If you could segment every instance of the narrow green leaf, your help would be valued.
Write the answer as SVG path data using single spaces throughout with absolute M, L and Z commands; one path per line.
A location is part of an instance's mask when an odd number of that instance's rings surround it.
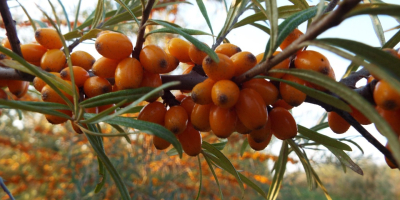
M 303 10 L 306 9 L 310 8 L 309 7 L 308 2 L 307 4 L 306 0 L 288 0 L 291 2 L 296 6 Z
M 47 28 L 48 27 L 46 23 L 42 22 L 43 21 L 33 19 L 34 23 L 35 21 L 37 25 L 38 24 L 40 28 Z
M 88 135 L 90 134 L 85 133 L 85 134 L 93 148 L 96 153 L 98 157 L 102 162 L 110 174 L 113 180 L 121 195 L 121 198 L 125 200 L 130 200 L 131 198 L 124 182 L 121 178 L 118 172 L 102 149 L 101 145 L 96 144 L 96 136 Z
M 358 165 L 354 163 L 351 159 L 344 151 L 333 147 L 327 146 L 326 146 L 340 161 L 340 162 L 348 167 L 355 172 L 361 175 L 363 175 L 363 171 Z
M 73 27 L 73 30 L 75 30 L 77 26 L 79 16 L 80 10 L 80 8 L 82 0 L 79 0 L 77 7 L 77 10 L 75 15 L 75 19 Z
M 364 14 L 375 15 L 381 15 L 400 16 L 400 11 L 399 13 L 400 5 L 388 4 L 358 4 L 355 8 L 350 11 L 346 16 L 345 14 L 345 18 L 349 18 L 355 16 Z
M 372 122 L 373 122 L 382 135 L 386 136 L 392 149 L 394 156 L 396 160 L 400 161 L 400 146 L 397 141 L 398 141 L 398 137 L 393 131 L 385 120 L 379 115 L 374 107 L 370 105 L 370 103 L 357 93 L 351 89 L 346 87 L 339 83 L 333 80 L 329 80 L 319 73 L 308 70 L 290 69 L 292 70 L 278 70 L 281 72 L 287 73 L 308 81 L 312 83 L 319 85 L 324 84 L 327 89 L 336 94 L 342 98 L 358 110 Z
M 17 2 L 23 10 L 25 14 L 28 18 L 34 31 L 35 33 L 37 29 L 35 22 L 31 17 L 28 12 L 22 4 L 17 0 L 16 0 Z
M 359 69 L 360 65 L 355 63 L 353 60 L 347 68 L 345 73 L 342 78 L 342 79 L 347 77 L 348 76 L 353 72 L 357 71 Z M 359 58 L 361 59 L 360 56 Z
M 349 112 L 351 112 L 351 108 L 344 102 L 341 100 L 333 96 L 320 91 L 309 87 L 305 86 L 289 81 L 272 77 L 264 76 L 264 77 L 269 79 L 278 81 L 283 82 L 303 92 L 309 96 L 325 103 L 333 106 L 339 109 Z M 271 70 L 270 72 L 275 72 L 275 70 Z
M 278 160 L 276 161 L 273 169 L 275 171 L 272 182 L 268 191 L 267 198 L 269 200 L 275 200 L 277 197 L 283 180 L 283 176 L 286 170 L 286 166 L 288 158 L 289 151 L 288 150 L 288 145 L 287 141 L 283 141 Z
M 213 175 L 215 180 L 216 180 L 217 185 L 219 190 L 221 200 L 225 199 L 223 198 L 223 194 L 219 183 L 218 178 L 216 175 L 214 170 L 210 159 L 208 154 L 203 152 L 202 153 L 203 155 L 209 167 L 209 168 Z
M 240 178 L 244 184 L 245 183 L 248 186 L 252 188 L 257 191 L 260 195 L 266 199 L 267 197 L 267 196 L 263 190 L 264 189 L 262 189 L 252 181 L 242 174 L 240 173 L 238 173 Z
M 328 122 L 325 122 L 318 124 L 311 128 L 309 129 L 313 131 L 318 131 L 329 127 L 329 126 Z
M 140 131 L 136 131 L 127 133 L 125 132 L 121 132 L 117 134 L 107 134 L 91 131 L 79 125 L 78 125 L 82 131 L 83 131 L 88 134 L 95 136 L 102 137 L 125 137 L 129 138 L 128 136 L 132 134 L 136 134 L 141 133 Z M 116 126 L 118 125 L 111 124 L 109 125 Z M 130 141 L 130 140 L 131 139 L 127 140 Z
M 201 191 L 202 185 L 202 170 L 200 157 L 201 156 L 197 155 L 199 167 L 199 174 L 200 180 L 199 187 L 196 199 L 197 200 L 200 198 Z
M 124 134 L 125 132 L 120 126 L 116 125 L 111 125 L 110 123 L 111 126 L 117 130 L 120 134 Z M 128 135 L 124 135 L 124 137 L 127 141 L 129 144 L 133 144 L 132 143 Z
M 102 178 L 101 182 L 98 183 L 95 188 L 94 193 L 97 194 L 102 189 L 106 182 L 106 178 L 107 172 L 106 174 L 106 169 L 103 164 L 101 160 L 99 159 L 101 158 L 96 159 L 98 160 L 99 168 L 99 176 L 100 174 Z
M 147 94 L 149 92 L 153 90 L 155 88 L 147 87 L 143 87 L 135 89 L 130 89 L 113 92 L 108 93 L 96 96 L 81 102 L 80 105 L 81 107 L 86 108 L 94 107 L 116 103 L 117 103 L 123 100 L 127 100 L 127 102 L 132 102 Z M 160 96 L 160 93 L 156 93 L 156 95 L 149 97 L 152 98 L 156 96 Z M 128 111 L 131 112 L 133 111 Z
M 394 48 L 400 41 L 400 29 L 396 34 L 387 41 L 382 47 L 383 48 Z
M 210 57 L 210 58 L 216 62 L 219 62 L 219 59 L 216 53 L 210 48 L 205 44 L 197 39 L 177 28 L 168 23 L 165 22 L 161 20 L 153 20 L 155 19 L 151 20 L 151 21 L 170 29 L 174 31 L 182 36 L 194 45 L 200 50 L 206 52 Z
M 270 49 L 264 53 L 269 57 L 274 53 L 276 49 L 275 46 L 277 45 L 278 33 L 278 13 L 277 4 L 276 0 L 267 0 L 265 1 L 267 14 L 270 24 L 270 26 L 271 32 L 269 41 L 270 45 Z
M 79 39 L 80 41 L 81 42 L 85 40 L 92 39 L 92 38 L 96 38 L 98 34 L 102 31 L 104 30 L 98 29 L 91 29 L 90 31 L 85 34 Z
M 69 32 L 63 35 L 66 41 L 67 40 L 71 40 L 75 38 L 79 38 L 82 37 L 82 32 L 78 30 L 74 30 L 74 31 Z
M 62 0 L 58 0 L 58 1 L 61 6 L 66 20 L 67 26 L 69 31 L 71 31 L 71 27 L 68 15 L 64 6 L 61 1 Z
M 382 26 L 382 25 L 378 17 L 379 16 L 374 15 L 370 15 L 370 16 L 374 30 L 376 34 L 381 45 L 382 47 L 386 42 L 383 29 Z
M 180 28 L 176 28 L 179 29 L 183 32 L 184 32 L 190 35 L 208 35 L 212 36 L 214 35 L 198 30 L 192 29 Z M 153 30 L 145 34 L 145 38 L 152 34 L 159 33 L 168 33 L 177 34 L 176 31 L 172 30 L 168 28 L 161 28 L 159 29 Z
M 122 7 L 126 8 L 125 9 L 132 17 L 136 22 L 138 26 L 140 26 L 140 22 L 139 21 L 136 17 L 135 15 L 123 1 L 119 0 L 114 0 L 117 1 Z
M 178 155 L 178 151 L 174 148 L 172 148 L 165 153 L 169 156 L 171 156 Z
M 311 170 L 311 166 L 305 157 L 305 156 L 298 146 L 292 139 L 287 139 L 289 140 L 286 140 L 293 150 L 296 153 L 300 160 L 302 164 L 306 174 L 307 180 L 309 187 L 310 190 L 313 189 L 313 178 Z
M 243 183 L 240 178 L 237 171 L 229 160 L 225 155 L 212 145 L 204 141 L 203 140 L 202 146 L 203 148 L 214 155 L 217 159 L 212 159 L 213 161 L 214 162 L 225 170 L 229 172 L 235 177 L 238 182 L 242 192 L 242 199 L 244 196 L 244 188 Z
M 166 140 L 172 144 L 177 150 L 180 156 L 182 156 L 182 147 L 174 134 L 162 126 L 154 123 L 138 120 L 136 120 L 130 117 L 119 117 L 117 116 L 103 121 L 103 122 L 127 127 L 134 128 L 150 134 L 155 135 Z M 90 118 L 96 115 L 92 114 L 84 114 L 85 118 Z
M 98 1 L 95 12 L 92 24 L 91 25 L 91 29 L 96 28 L 97 28 L 98 24 L 103 20 L 102 16 L 103 18 L 104 4 L 104 0 L 98 0 Z
M 271 49 L 270 45 L 271 47 L 271 41 L 269 40 L 266 47 L 265 53 L 264 55 L 268 55 L 266 54 L 269 50 L 273 50 L 271 51 L 274 52 L 288 35 L 296 28 L 301 24 L 311 18 L 315 16 L 317 11 L 317 7 L 311 7 L 295 14 L 294 14 L 281 23 L 278 28 L 279 30 L 277 40 L 274 46 L 273 44 Z M 263 61 L 264 61 L 266 57 L 264 56 Z
M 26 73 L 33 75 L 35 74 L 23 65 L 17 61 L 16 60 L 4 59 L 2 60 L 0 60 L 0 63 L 7 67 L 15 69 L 23 72 Z
M 53 26 L 57 29 L 59 29 L 61 27 L 61 23 L 59 18 L 58 17 L 57 13 L 54 6 L 51 2 L 52 1 L 48 0 L 48 2 L 50 5 L 52 9 L 52 11 L 57 23 L 57 25 L 56 27 L 53 23 Z
M 44 104 L 40 107 L 39 105 L 30 105 L 23 102 L 15 101 L 0 99 L 0 105 L 4 105 L 14 109 L 19 109 L 27 111 L 35 112 L 39 113 L 52 115 L 69 119 L 71 117 L 65 114 L 54 110 L 48 109 L 47 108 Z
M 196 2 L 203 16 L 207 23 L 208 27 L 209 27 L 212 34 L 213 36 L 214 34 L 210 20 L 208 16 L 207 10 L 202 0 L 196 0 Z
M 67 110 L 70 108 L 67 105 L 63 104 L 48 102 L 42 102 L 24 101 L 18 101 L 19 103 L 23 103 L 23 104 L 36 107 L 41 107 L 50 110 Z
M 82 30 L 88 27 L 92 24 L 94 20 L 93 15 L 94 17 L 94 12 L 93 14 L 92 12 L 93 16 L 89 16 L 83 23 L 76 28 L 77 29 Z M 110 11 L 105 14 L 106 19 L 108 17 L 112 17 L 116 12 L 115 10 L 111 11 Z M 103 25 L 103 27 L 104 27 L 106 23 L 111 23 L 108 21 L 115 21 L 114 17 L 106 21 Z M 126 14 L 127 18 L 129 18 L 129 13 L 124 13 L 122 14 Z M 115 23 L 121 22 L 119 21 Z M 116 17 L 119 15 L 115 16 Z M 122 19 L 121 21 L 123 21 Z
M 306 127 L 299 125 L 298 126 L 298 132 L 304 136 L 308 137 L 309 139 L 314 141 L 325 146 L 328 146 L 336 148 L 342 150 L 352 151 L 351 147 L 346 144 L 341 142 L 337 140 L 324 135 L 306 128 Z
M 97 123 L 103 121 L 103 120 L 105 117 L 106 116 L 113 112 L 118 108 L 127 102 L 127 100 L 125 99 L 113 106 L 95 115 L 95 116 L 85 120 L 82 120 L 79 122 L 84 123 Z
M 362 153 L 363 155 L 364 153 L 364 152 L 361 146 L 357 143 L 349 139 L 338 139 L 341 141 L 346 141 L 351 143 L 357 147 Z
M 220 151 L 222 151 L 226 145 L 228 141 L 226 138 L 224 141 L 217 143 L 210 144 L 212 145 Z
M 323 14 L 325 9 L 324 8 L 325 4 L 325 0 L 320 0 L 320 2 L 318 4 L 318 8 L 316 16 L 316 18 L 318 18 Z
M 249 145 L 247 137 L 243 140 L 243 142 L 241 146 L 240 152 L 240 156 L 242 157 L 248 146 Z
M 324 186 L 318 175 L 312 167 L 311 169 L 312 173 L 315 181 L 316 181 L 318 185 L 323 191 L 327 199 L 328 200 L 332 200 L 332 199 L 328 193 L 327 189 Z
M 267 27 L 256 23 L 252 23 L 249 25 L 251 25 L 258 28 L 263 31 L 267 33 L 269 36 L 270 32 L 270 29 Z

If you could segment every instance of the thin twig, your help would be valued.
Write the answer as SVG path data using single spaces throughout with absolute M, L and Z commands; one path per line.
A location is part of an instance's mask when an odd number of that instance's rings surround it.
M 4 183 L 3 179 L 0 177 L 0 186 L 3 190 L 9 197 L 11 200 L 15 200 L 15 199 Z
M 265 61 L 260 63 L 250 70 L 243 74 L 237 77 L 232 80 L 239 84 L 254 77 L 259 74 L 264 73 L 276 65 L 292 55 L 297 51 L 302 48 L 300 45 L 303 42 L 312 40 L 325 31 L 330 28 L 339 25 L 344 19 L 344 15 L 346 14 L 360 2 L 360 0 L 344 0 L 342 4 L 340 4 L 338 8 L 330 13 L 320 20 L 317 21 L 312 24 L 304 35 L 301 36 L 290 45 L 286 48 L 280 53 L 275 56 L 269 58 Z
M 138 32 L 136 44 L 132 53 L 132 57 L 138 59 L 139 59 L 139 56 L 142 49 L 143 43 L 145 42 L 145 38 L 144 38 L 146 27 L 145 25 L 147 21 L 148 20 L 153 6 L 155 2 L 155 0 L 149 0 L 147 4 L 144 8 L 142 17 L 139 29 L 139 34 Z
M 324 11 L 324 13 L 330 12 L 331 11 L 335 8 L 339 1 L 340 0 L 331 0 L 330 3 L 329 3 Z

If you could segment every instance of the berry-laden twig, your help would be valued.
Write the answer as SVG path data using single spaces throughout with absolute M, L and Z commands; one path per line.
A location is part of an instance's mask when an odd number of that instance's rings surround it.
M 139 56 L 142 49 L 143 44 L 145 41 L 144 35 L 145 33 L 146 28 L 145 24 L 149 18 L 151 11 L 155 2 L 155 0 L 149 0 L 147 4 L 144 8 L 143 12 L 139 29 L 139 32 L 137 36 L 136 44 L 133 50 L 132 55 L 133 58 L 139 59 Z
M 301 36 L 290 45 L 284 50 L 280 53 L 273 57 L 267 58 L 267 60 L 260 63 L 250 70 L 243 74 L 233 79 L 236 83 L 241 83 L 269 70 L 274 66 L 281 62 L 292 55 L 301 48 L 300 44 L 303 42 L 315 39 L 319 35 L 330 28 L 338 25 L 344 20 L 343 16 L 346 14 L 360 2 L 360 0 L 344 0 L 338 7 L 338 8 L 330 13 L 320 20 L 316 21 L 310 26 L 305 34 Z
M 20 42 L 17 34 L 14 20 L 12 18 L 7 2 L 7 0 L 0 0 L 0 12 L 7 32 L 7 36 L 13 51 L 14 52 L 18 55 L 22 57 L 23 57 L 22 54 L 20 46 Z M 13 70 L 17 75 L 15 75 L 10 71 L 5 75 L 10 75 L 11 77 L 15 77 L 18 75 L 21 77 L 21 79 L 26 79 L 33 80 L 34 76 L 31 75 L 17 70 Z M 6 79 L 12 79 L 7 77 L 6 77 Z

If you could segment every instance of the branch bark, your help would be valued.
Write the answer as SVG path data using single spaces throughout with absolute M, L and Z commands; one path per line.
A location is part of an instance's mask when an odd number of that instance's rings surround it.
M 139 61 L 139 56 L 143 46 L 143 44 L 145 41 L 144 35 L 145 33 L 146 28 L 145 24 L 149 18 L 151 11 L 155 2 L 155 0 L 149 0 L 143 11 L 143 13 L 139 29 L 139 34 L 138 32 L 136 44 L 132 53 L 132 57 L 138 59 Z

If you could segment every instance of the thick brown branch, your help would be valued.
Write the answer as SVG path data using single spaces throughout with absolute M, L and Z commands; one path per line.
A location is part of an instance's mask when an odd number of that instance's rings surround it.
M 330 28 L 335 26 L 339 24 L 344 20 L 343 16 L 346 14 L 360 2 L 360 0 L 344 0 L 337 9 L 333 11 L 321 19 L 313 23 L 309 28 L 305 34 L 301 36 L 290 45 L 286 48 L 280 53 L 273 57 L 269 58 L 265 62 L 260 63 L 250 70 L 243 74 L 233 79 L 236 83 L 241 83 L 252 78 L 257 75 L 266 72 L 274 66 L 281 62 L 292 55 L 301 48 L 303 48 L 299 45 L 303 42 L 312 40 L 325 31 Z
M 145 39 L 144 37 L 146 28 L 145 24 L 149 18 L 152 8 L 155 2 L 155 0 L 149 0 L 144 10 L 143 9 L 143 14 L 140 25 L 139 30 L 139 34 L 138 32 L 136 44 L 132 53 L 132 57 L 137 59 L 139 60 L 140 51 L 141 51 L 144 41 L 145 43 Z
M 14 20 L 12 18 L 7 2 L 7 0 L 0 0 L 0 12 L 7 32 L 7 36 L 13 51 L 14 52 L 18 55 L 22 57 L 23 57 L 22 54 L 20 46 L 20 41 L 19 41 L 16 29 Z M 23 79 L 33 79 L 33 76 L 29 74 L 18 71 L 16 73 L 20 75 L 22 80 Z

